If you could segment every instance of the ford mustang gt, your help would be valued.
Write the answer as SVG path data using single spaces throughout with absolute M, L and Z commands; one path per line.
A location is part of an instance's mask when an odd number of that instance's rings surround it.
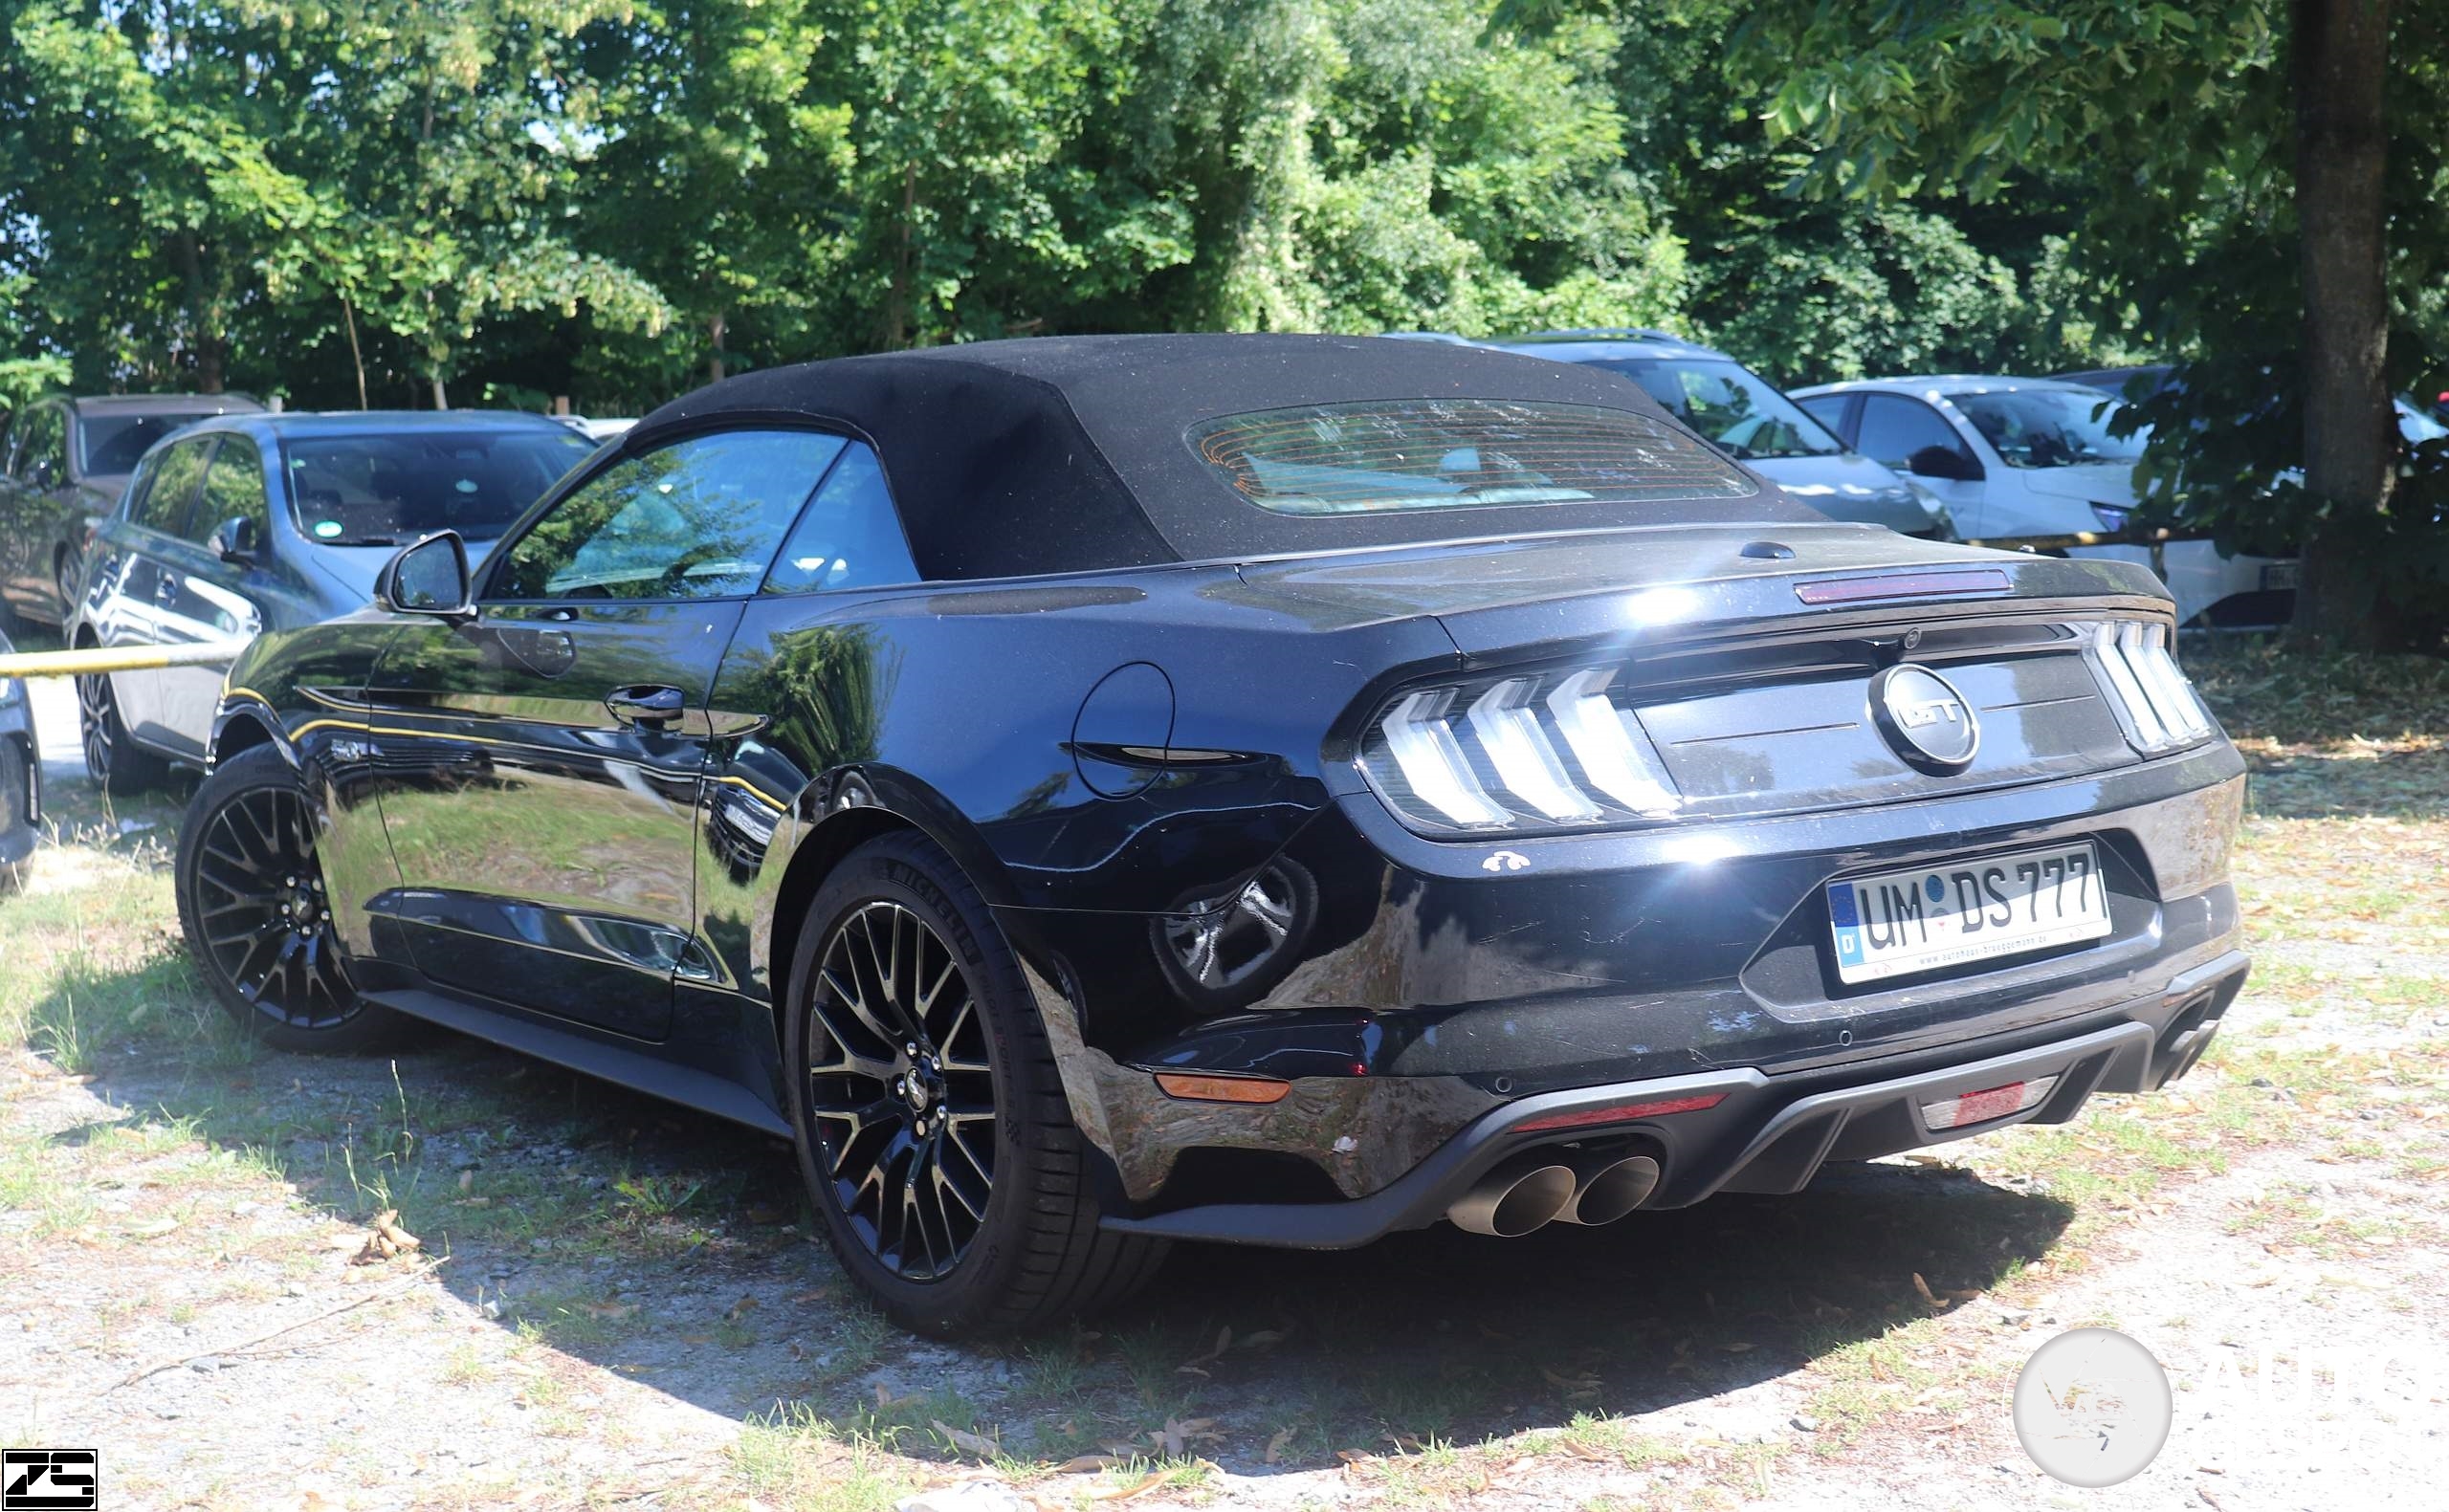
M 474 569 L 448 531 L 403 547 L 360 613 L 258 638 L 228 677 L 177 866 L 186 934 L 230 1011 L 277 1047 L 344 1050 L 412 1019 L 440 1023 L 788 1138 L 843 1264 L 899 1321 L 940 1333 L 1024 1326 L 1120 1296 L 1178 1239 L 1339 1248 L 1443 1220 L 1492 1237 L 1807 1184 L 1820 1169 L 2025 1123 L 2068 1121 L 2097 1093 L 2150 1093 L 2194 1064 L 2246 975 L 2228 866 L 2243 767 L 2173 659 L 2172 603 L 2139 565 L 1989 552 L 1824 520 L 1693 436 L 1631 383 L 1604 371 L 1462 346 L 1315 336 L 1047 338 L 834 361 L 739 376 L 666 405 L 545 493 Z

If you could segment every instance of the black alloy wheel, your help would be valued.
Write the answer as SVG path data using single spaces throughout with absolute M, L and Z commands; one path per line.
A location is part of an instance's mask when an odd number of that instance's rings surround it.
M 1146 1282 L 1167 1251 L 1163 1241 L 1103 1232 L 1090 1169 L 1098 1156 L 1075 1128 L 1040 1006 L 1014 952 L 976 887 L 938 846 L 907 830 L 870 840 L 838 861 L 809 901 L 790 957 L 783 1027 L 791 1115 L 801 1169 L 829 1244 L 848 1274 L 901 1326 L 944 1337 L 1023 1329 L 1110 1305 Z
M 392 1016 L 360 999 L 349 979 L 343 951 L 332 923 L 326 884 L 316 847 L 316 815 L 295 774 L 276 749 L 261 745 L 226 761 L 199 788 L 183 826 L 177 870 L 179 912 L 190 950 L 227 1010 L 248 1030 L 277 1048 L 310 1051 L 363 1049 L 392 1028 Z
M 112 793 L 133 793 L 160 785 L 167 777 L 167 764 L 160 757 L 135 744 L 120 713 L 111 678 L 108 674 L 89 674 L 75 677 L 78 700 L 81 748 L 89 778 L 98 787 Z
M 806 1109 L 826 1156 L 833 1194 L 850 1227 L 879 1261 L 909 1281 L 935 1281 L 959 1264 L 985 1218 L 996 1165 L 996 1099 L 989 1049 L 975 993 L 948 947 L 917 914 L 894 901 L 864 902 L 837 924 L 824 949 L 809 1009 Z

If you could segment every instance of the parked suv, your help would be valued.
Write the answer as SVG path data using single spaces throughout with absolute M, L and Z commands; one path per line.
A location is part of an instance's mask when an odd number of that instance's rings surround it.
M 95 518 L 111 511 L 141 456 L 155 441 L 197 420 L 225 413 L 260 411 L 261 405 L 243 394 L 120 396 L 45 399 L 13 414 L 0 442 L 0 619 L 11 614 L 52 625 L 64 625 L 76 589 L 84 543 Z
M 68 634 L 73 646 L 242 643 L 262 630 L 308 625 L 365 605 L 376 572 L 396 546 L 433 531 L 454 530 L 482 549 L 591 449 L 583 437 L 548 418 L 506 412 L 232 415 L 193 427 L 145 454 L 120 504 L 99 528 Z M 78 677 L 82 745 L 90 777 L 104 786 L 140 787 L 159 778 L 166 762 L 202 763 L 222 680 L 220 666 L 207 665 Z
M 1832 518 L 1883 525 L 1912 536 L 1951 539 L 1953 532 L 1939 497 L 1887 468 L 1856 452 L 1770 383 L 1725 353 L 1691 343 L 1663 331 L 1634 328 L 1537 333 L 1483 343 L 1505 350 L 1617 372 L 1635 381 L 1658 403 L 1739 462 L 1776 482 L 1787 493 Z
M 2090 385 L 2058 380 L 1977 375 L 1876 378 L 1798 389 L 1795 400 L 1864 453 L 1916 475 L 1942 496 L 1964 537 L 1996 543 L 2046 542 L 2071 556 L 2123 559 L 2151 567 L 2167 582 L 2177 603 L 2179 622 L 2231 624 L 2284 623 L 2288 604 L 2272 597 L 2293 591 L 2295 563 L 2259 557 L 2224 555 L 2208 539 L 2148 544 L 2061 545 L 2068 536 L 2122 534 L 2139 501 L 2132 473 L 2146 445 L 2146 434 L 2116 435 L 2112 424 L 2123 402 Z

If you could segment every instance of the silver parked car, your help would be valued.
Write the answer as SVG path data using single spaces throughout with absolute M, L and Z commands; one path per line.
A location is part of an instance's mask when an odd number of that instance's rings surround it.
M 1742 464 L 1776 483 L 1785 493 L 1831 518 L 1882 525 L 1908 535 L 1949 539 L 1954 533 L 1941 499 L 1887 468 L 1856 452 L 1766 381 L 1726 354 L 1656 330 L 1628 328 L 1548 332 L 1484 342 L 1496 348 L 1614 371 L 1633 380 L 1662 405 Z
M 1914 475 L 1943 496 L 1964 537 L 2005 543 L 2123 532 L 2139 500 L 2133 477 L 2148 433 L 2113 434 L 2123 402 L 2089 385 L 2058 380 L 1987 375 L 1945 375 L 1870 379 L 1798 389 L 1795 400 L 1865 454 Z M 2160 573 L 2177 602 L 2179 621 L 2235 625 L 2284 623 L 2294 585 L 2295 563 L 2257 557 L 2222 555 L 2212 540 L 2169 541 L 2165 544 L 2066 545 L 2067 554 L 2139 561 Z
M 122 500 L 99 528 L 68 635 L 74 646 L 230 645 L 232 652 L 260 632 L 291 629 L 360 609 L 371 601 L 375 574 L 396 547 L 436 531 L 454 530 L 479 557 L 546 488 L 594 449 L 571 428 L 532 413 L 459 410 L 436 412 L 232 415 L 194 426 L 145 454 Z M 99 786 L 130 791 L 158 781 L 170 762 L 203 766 L 224 675 L 219 665 L 203 665 L 78 677 L 81 741 L 89 775 Z
M 38 740 L 25 683 L 20 679 L 0 677 L 0 890 L 14 887 L 22 864 L 34 847 L 41 820 L 41 772 Z M 0 633 L 0 655 L 14 650 L 5 633 Z

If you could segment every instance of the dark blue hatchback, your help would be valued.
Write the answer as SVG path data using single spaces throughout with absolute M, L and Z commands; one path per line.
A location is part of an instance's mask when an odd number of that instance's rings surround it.
M 75 646 L 229 645 L 232 655 L 257 633 L 313 624 L 366 605 L 377 571 L 397 546 L 441 529 L 455 530 L 480 552 L 592 449 L 585 439 L 552 420 L 509 411 L 232 414 L 184 429 L 145 453 L 117 507 L 99 529 L 68 626 Z M 226 662 L 78 678 L 82 744 L 90 776 L 105 786 L 136 787 L 159 778 L 167 762 L 203 763 Z

